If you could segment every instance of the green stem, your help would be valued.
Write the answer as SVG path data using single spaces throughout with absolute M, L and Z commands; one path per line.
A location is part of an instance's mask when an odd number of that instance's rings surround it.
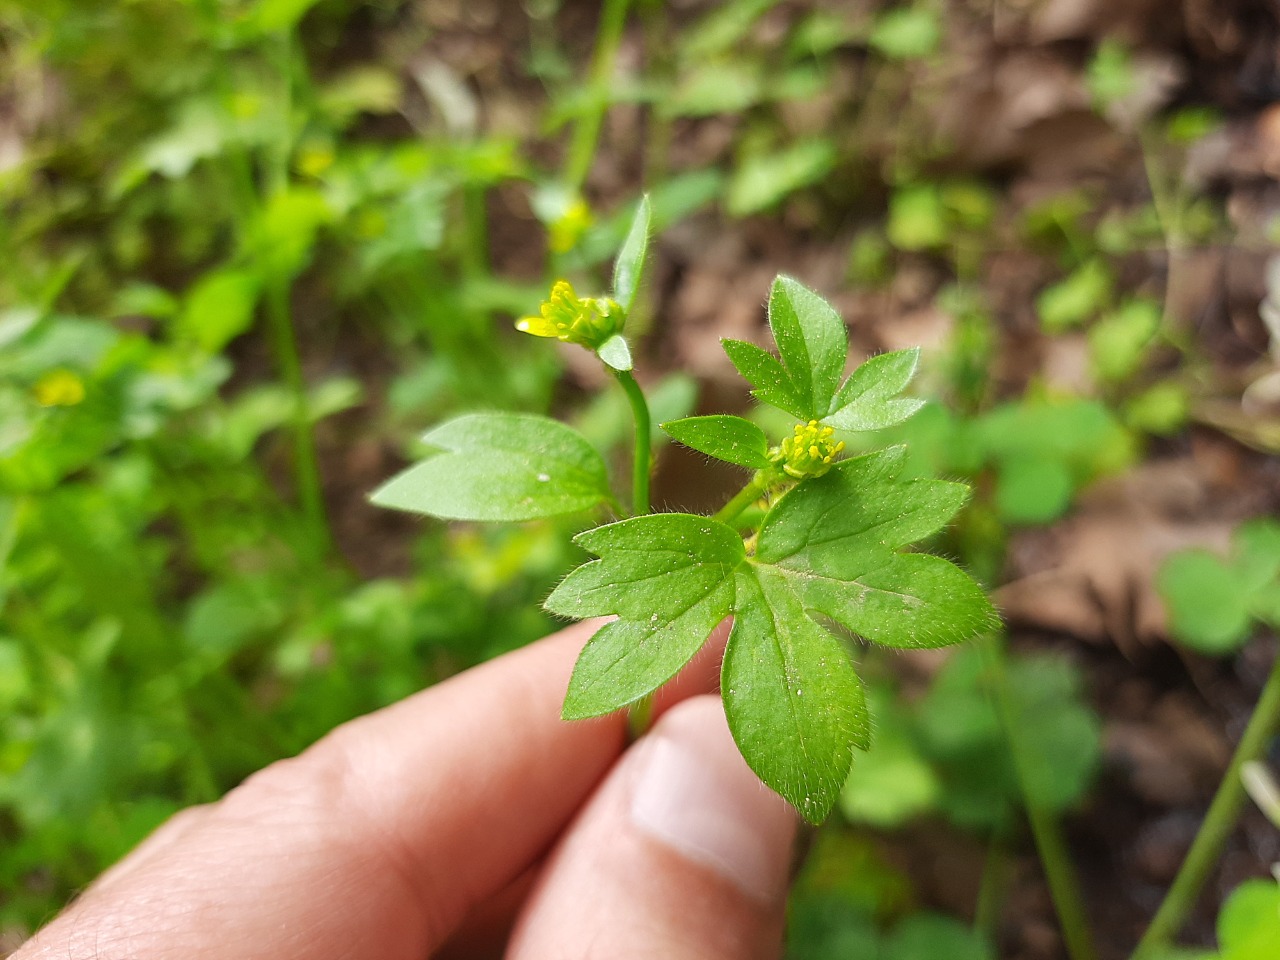
M 1170 943 L 1181 928 L 1201 889 L 1217 862 L 1228 837 L 1234 828 L 1246 798 L 1241 772 L 1244 765 L 1261 757 L 1271 738 L 1280 727 L 1280 655 L 1272 667 L 1260 697 L 1199 830 L 1164 900 L 1133 954 L 1134 960 L 1142 960 Z
M 752 480 L 746 485 L 711 518 L 716 521 L 730 526 L 741 514 L 763 496 L 768 488 L 770 480 L 765 471 L 757 471 Z
M 293 396 L 294 467 L 299 501 L 318 547 L 327 547 L 329 539 L 317 454 L 311 427 L 306 390 L 289 304 L 289 281 L 283 278 L 271 278 L 266 291 L 266 311 L 276 357 L 282 377 Z
M 993 679 L 999 712 L 1011 753 L 1029 824 L 1061 928 L 1068 956 L 1073 960 L 1096 960 L 1097 956 L 1078 883 L 1059 822 L 1053 813 L 1036 802 L 1030 791 L 1025 746 L 1013 708 L 1005 666 L 1004 648 L 998 638 L 992 638 L 981 645 L 985 659 Z
M 632 484 L 633 514 L 639 516 L 650 512 L 650 479 L 652 452 L 651 425 L 649 409 L 643 392 L 631 372 L 612 370 L 623 389 L 631 406 L 635 429 L 633 463 L 633 480 Z
M 647 732 L 652 725 L 653 715 L 653 694 L 648 694 L 631 705 L 627 710 L 628 730 L 629 737 L 633 741 L 637 740 Z
M 604 0 L 596 43 L 590 81 L 591 101 L 575 126 L 569 149 L 566 167 L 566 182 L 576 192 L 580 191 L 591 165 L 602 121 L 608 107 L 607 94 L 614 69 L 630 0 Z

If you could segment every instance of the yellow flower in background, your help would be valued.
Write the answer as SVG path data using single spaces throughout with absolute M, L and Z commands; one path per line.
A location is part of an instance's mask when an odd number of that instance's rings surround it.
M 37 403 L 44 407 L 75 406 L 84 400 L 86 391 L 83 381 L 77 374 L 65 369 L 56 369 L 45 374 L 33 387 L 33 394 Z
M 521 318 L 516 324 L 517 329 L 535 336 L 557 339 L 596 350 L 608 339 L 621 331 L 625 319 L 621 305 L 608 298 L 579 298 L 568 280 L 558 280 L 553 286 L 549 298 L 541 304 L 540 315 Z
M 560 254 L 566 253 L 574 248 L 588 228 L 592 225 L 594 219 L 590 207 L 580 196 L 569 203 L 561 215 L 549 225 L 549 245 L 553 252 Z
M 819 477 L 827 473 L 845 447 L 843 440 L 833 443 L 831 439 L 834 433 L 833 428 L 821 425 L 814 419 L 805 424 L 796 424 L 793 436 L 785 438 L 778 449 L 776 460 L 788 476 L 798 480 Z

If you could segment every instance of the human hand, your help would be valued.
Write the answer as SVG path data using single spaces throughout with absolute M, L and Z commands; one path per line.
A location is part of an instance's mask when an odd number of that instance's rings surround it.
M 751 774 L 731 741 L 718 698 L 700 695 L 714 689 L 718 654 L 715 642 L 657 696 L 652 731 L 628 749 L 624 717 L 569 723 L 559 720 L 559 705 L 576 655 L 596 625 L 582 624 L 439 684 L 386 709 L 343 725 L 301 755 L 263 769 L 216 804 L 187 810 L 172 818 L 15 954 L 11 960 L 210 960 L 467 957 L 742 958 L 778 957 L 794 819 L 790 808 Z

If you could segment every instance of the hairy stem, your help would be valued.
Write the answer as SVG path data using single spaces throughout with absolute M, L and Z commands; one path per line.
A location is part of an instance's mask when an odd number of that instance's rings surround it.
M 716 521 L 731 526 L 737 518 L 764 495 L 769 485 L 769 478 L 764 471 L 758 471 L 750 482 L 746 485 L 711 518 Z
M 1228 837 L 1235 826 L 1246 797 L 1241 771 L 1244 765 L 1261 757 L 1271 738 L 1280 727 L 1280 655 L 1272 667 L 1262 693 L 1197 834 L 1164 900 L 1133 954 L 1134 960 L 1140 960 L 1157 952 L 1159 948 L 1168 945 L 1180 930 L 1201 889 L 1217 862 Z
M 581 189 L 591 165 L 603 117 L 607 109 L 607 94 L 610 79 L 614 70 L 630 0 L 604 0 L 589 83 L 592 100 L 575 126 L 569 149 L 566 170 L 566 181 L 576 192 Z
M 1054 814 L 1036 802 L 1028 788 L 1026 750 L 1012 705 L 1005 666 L 1005 650 L 998 638 L 992 638 L 982 643 L 984 658 L 993 678 L 998 709 L 1009 745 L 1029 824 L 1062 931 L 1068 956 L 1073 960 L 1096 960 L 1097 955 L 1084 907 L 1083 900 L 1059 821 Z
M 633 515 L 637 516 L 650 513 L 650 481 L 652 449 L 650 413 L 643 391 L 630 371 L 612 371 L 625 392 L 632 411 L 635 430 L 634 442 L 632 496 L 633 502 Z

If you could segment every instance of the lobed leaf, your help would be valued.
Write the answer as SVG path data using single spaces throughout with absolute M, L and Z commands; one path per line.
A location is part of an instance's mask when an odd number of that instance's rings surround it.
M 779 408 L 801 419 L 809 419 L 805 402 L 797 393 L 788 373 L 779 360 L 757 345 L 725 338 L 722 342 L 723 349 L 740 374 L 754 387 L 752 394 L 757 400 Z
M 772 285 L 768 310 L 769 323 L 795 398 L 802 408 L 797 414 L 801 420 L 821 419 L 832 411 L 832 403 L 843 372 L 847 353 L 847 336 L 843 320 L 828 302 L 792 278 L 779 276 Z
M 686 446 L 720 460 L 753 469 L 762 469 L 768 465 L 768 438 L 760 427 L 744 418 L 728 415 L 712 415 L 686 418 L 662 424 L 662 430 Z
M 954 564 L 934 555 L 885 553 L 880 557 L 848 565 L 826 562 L 804 569 L 782 566 L 807 607 L 820 612 L 865 639 L 893 648 L 933 648 L 959 643 L 998 626 L 998 617 L 980 585 Z
M 824 477 L 804 483 L 774 504 L 761 528 L 756 557 L 763 562 L 776 563 L 791 559 L 793 565 L 806 566 L 829 556 L 845 560 L 870 554 L 875 556 L 930 536 L 945 526 L 968 499 L 969 489 L 963 484 L 932 480 L 897 480 L 905 462 L 906 448 L 899 446 L 842 461 Z
M 737 577 L 734 624 L 725 654 L 721 685 L 729 727 L 747 763 L 765 783 L 789 801 L 809 822 L 821 823 L 835 803 L 852 765 L 854 748 L 867 749 L 870 741 L 870 723 L 861 682 L 841 641 L 806 616 L 802 604 L 782 575 L 771 568 L 749 565 Z
M 521 521 L 570 513 L 598 506 L 610 498 L 606 466 L 601 456 L 579 433 L 559 422 L 542 416 L 512 413 L 468 414 L 443 423 L 425 435 L 423 441 L 444 451 L 408 468 L 381 487 L 370 498 L 376 505 L 451 519 L 481 521 Z
M 835 397 L 832 411 L 822 419 L 831 426 L 849 431 L 872 431 L 895 425 L 909 418 L 923 406 L 924 400 L 897 397 L 906 387 L 914 375 L 919 360 L 919 348 L 912 348 L 878 355 L 861 364 L 848 378 Z
M 650 236 L 651 206 L 647 193 L 640 200 L 623 244 L 614 263 L 613 286 L 613 299 L 622 306 L 625 313 L 629 313 L 633 307 L 642 275 Z
M 544 605 L 549 612 L 578 618 L 612 614 L 621 618 L 605 626 L 588 642 L 575 666 L 563 710 L 566 719 L 593 716 L 614 711 L 653 691 L 672 676 L 694 655 L 717 624 L 729 613 L 734 601 L 734 572 L 745 557 L 744 545 L 735 531 L 706 517 L 683 514 L 652 514 L 633 518 L 584 532 L 575 541 L 601 558 L 577 567 L 553 592 Z

